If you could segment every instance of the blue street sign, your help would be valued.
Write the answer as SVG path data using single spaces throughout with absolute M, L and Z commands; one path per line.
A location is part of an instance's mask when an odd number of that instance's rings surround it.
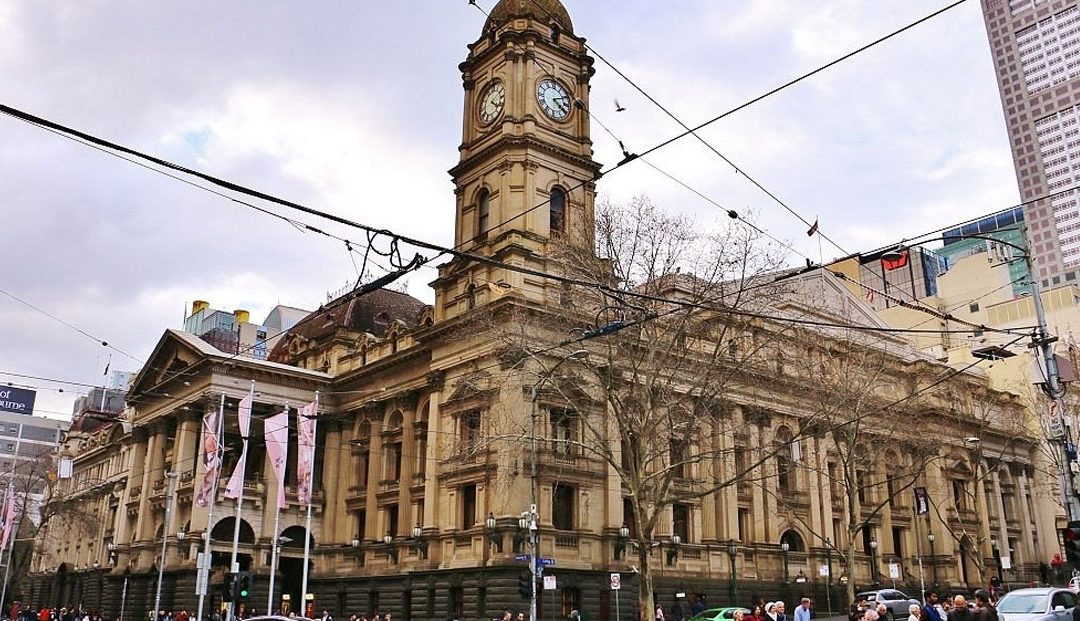
M 555 559 L 549 558 L 538 558 L 537 561 L 538 565 L 543 566 L 548 566 L 555 565 L 556 563 Z
M 518 554 L 515 558 L 516 561 L 525 562 L 529 561 L 529 555 L 525 554 Z

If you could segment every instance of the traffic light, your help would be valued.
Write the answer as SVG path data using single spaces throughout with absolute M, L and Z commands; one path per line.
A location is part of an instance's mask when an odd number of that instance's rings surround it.
M 236 600 L 239 601 L 247 600 L 250 594 L 252 583 L 252 573 L 249 571 L 238 573 L 236 583 Z
M 1061 531 L 1067 562 L 1075 567 L 1080 567 L 1080 521 L 1070 521 L 1066 527 Z
M 518 577 L 518 588 L 519 594 L 522 598 L 527 600 L 531 598 L 532 594 L 532 577 L 528 571 L 520 571 Z
M 228 602 L 234 601 L 235 597 L 236 574 L 232 573 L 226 573 L 224 577 L 223 588 L 223 601 Z

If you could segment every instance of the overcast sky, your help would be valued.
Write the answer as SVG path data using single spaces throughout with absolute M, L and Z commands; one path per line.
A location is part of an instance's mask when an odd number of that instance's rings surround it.
M 481 29 L 485 16 L 465 0 L 156 2 L 0 0 L 0 101 L 72 127 L 352 219 L 449 245 L 453 242 L 453 193 L 447 170 L 456 163 L 463 96 L 458 66 Z M 143 360 L 166 328 L 179 326 L 186 303 L 201 298 L 222 309 L 245 308 L 257 322 L 278 302 L 313 309 L 357 274 L 343 244 L 299 230 L 233 203 L 7 117 L 0 117 L 0 287 Z M 872 248 L 1019 202 L 979 2 L 970 0 L 961 7 L 710 127 L 701 135 L 850 252 Z M 565 0 L 578 35 L 687 123 L 696 124 L 945 5 L 943 0 Z M 109 349 L 42 315 L 0 295 L 0 372 L 100 383 Z M 818 240 L 807 240 L 805 226 L 695 141 L 687 138 L 655 154 L 650 161 L 727 207 L 755 216 L 761 226 L 817 260 Z M 678 127 L 599 61 L 592 91 L 593 114 L 633 151 L 639 152 L 679 132 Z M 715 207 L 637 162 L 601 180 L 599 193 L 617 202 L 644 193 L 664 208 L 713 224 L 722 216 Z M 37 388 L 39 414 L 67 415 L 77 389 L 2 375 L 0 381 Z M 595 124 L 596 159 L 609 166 L 622 158 L 616 142 Z M 409 279 L 410 291 L 428 301 L 434 272 L 426 268 Z M 136 370 L 139 363 L 113 352 L 112 369 Z M 354 240 L 360 235 L 305 218 Z M 825 245 L 825 259 L 841 252 Z M 615 97 L 628 109 L 616 114 Z

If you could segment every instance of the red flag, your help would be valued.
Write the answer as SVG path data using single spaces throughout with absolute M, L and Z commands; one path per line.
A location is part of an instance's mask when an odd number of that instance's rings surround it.
M 311 491 L 313 483 L 313 465 L 315 440 L 317 400 L 299 408 L 297 426 L 298 448 L 297 488 L 298 501 L 302 504 L 308 504 L 311 500 Z
M 909 258 L 909 251 L 904 250 L 887 257 L 883 256 L 881 262 L 884 270 L 889 271 L 895 270 L 907 266 Z
M 285 476 L 288 447 L 289 419 L 288 408 L 282 412 L 269 418 L 264 421 L 264 432 L 267 455 L 269 459 L 278 484 L 277 502 L 279 508 L 287 508 L 285 489 Z
M 204 414 L 202 435 L 203 441 L 203 457 L 205 469 L 204 478 L 194 500 L 196 505 L 200 507 L 208 507 L 220 472 L 221 462 L 220 438 L 218 434 L 221 412 L 217 409 L 212 409 Z
M 249 436 L 252 404 L 252 398 L 250 394 L 240 401 L 238 409 L 238 420 L 241 436 L 244 440 L 241 455 L 225 488 L 224 498 L 235 499 L 241 496 L 246 467 L 247 447 L 247 440 Z

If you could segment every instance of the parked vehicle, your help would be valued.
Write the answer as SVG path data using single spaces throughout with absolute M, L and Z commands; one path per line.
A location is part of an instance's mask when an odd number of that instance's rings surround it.
M 999 600 L 997 604 L 998 615 L 1001 621 L 1072 621 L 1072 610 L 1077 604 L 1077 594 L 1071 590 L 1064 588 L 1044 588 L 1027 588 L 1011 591 Z
M 690 621 L 731 621 L 734 617 L 736 611 L 742 610 L 746 616 L 752 614 L 750 609 L 739 607 L 725 607 L 723 608 L 715 608 L 702 611 L 691 617 Z
M 894 621 L 894 619 L 906 619 L 909 614 L 909 606 L 913 604 L 919 605 L 918 601 L 895 589 L 881 589 L 877 591 L 867 591 L 856 594 L 855 601 L 864 600 L 874 607 L 883 603 L 887 609 L 886 617 L 887 621 Z

